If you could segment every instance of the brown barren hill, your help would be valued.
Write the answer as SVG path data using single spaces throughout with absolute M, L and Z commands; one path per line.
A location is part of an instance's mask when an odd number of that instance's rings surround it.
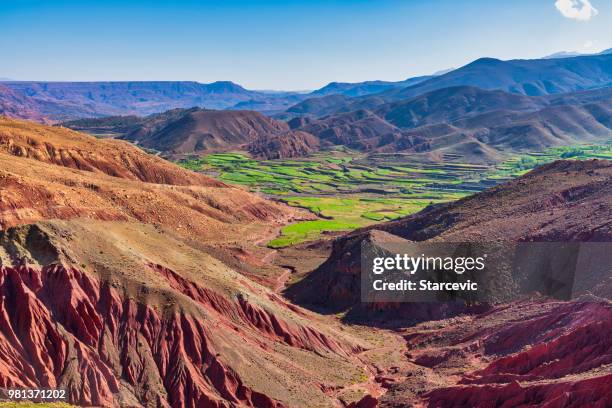
M 318 150 L 319 144 L 319 139 L 308 133 L 301 131 L 291 131 L 278 135 L 261 137 L 247 145 L 247 150 L 255 157 L 269 159 L 281 159 L 305 156 L 314 151 Z
M 111 176 L 160 184 L 215 186 L 222 186 L 223 184 L 205 176 L 185 170 L 162 159 L 145 153 L 127 142 L 115 140 L 100 140 L 88 135 L 59 127 L 51 127 L 30 122 L 14 120 L 0 117 L 0 152 L 19 157 L 33 159 L 38 161 L 91 172 L 103 173 Z
M 273 158 L 279 154 L 274 148 L 278 147 L 283 157 L 292 157 L 305 154 L 318 146 L 316 138 L 303 132 L 292 131 L 286 123 L 272 119 L 254 111 L 222 111 L 194 108 L 190 109 L 176 109 L 147 117 L 128 131 L 122 137 L 141 146 L 162 152 L 166 156 L 179 157 L 185 155 L 195 155 L 205 153 L 240 149 L 247 150 L 258 157 Z
M 54 218 L 66 219 L 82 217 L 104 220 L 129 220 L 165 226 L 181 233 L 216 241 L 234 242 L 265 237 L 281 224 L 301 215 L 297 210 L 261 198 L 242 189 L 230 186 L 207 177 L 181 168 L 160 158 L 152 156 L 124 142 L 98 139 L 74 131 L 31 123 L 1 119 L 0 125 L 0 224 L 3 228 Z
M 612 241 L 612 160 L 562 160 L 541 166 L 519 178 L 458 201 L 427 209 L 417 214 L 376 227 L 395 235 L 412 240 L 434 239 L 438 240 L 491 241 L 499 240 L 524 241 Z

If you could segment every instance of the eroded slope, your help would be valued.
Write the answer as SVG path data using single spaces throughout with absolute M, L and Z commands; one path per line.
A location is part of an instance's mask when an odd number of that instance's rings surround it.
M 113 148 L 122 146 L 68 131 L 40 126 L 14 122 L 19 138 L 11 133 L 12 147 L 0 154 L 0 388 L 66 388 L 71 403 L 83 406 L 128 406 L 219 407 L 240 406 L 269 407 L 332 406 L 342 400 L 349 403 L 368 393 L 380 394 L 380 387 L 372 380 L 373 364 L 362 354 L 386 343 L 374 336 L 365 341 L 327 317 L 321 317 L 286 302 L 275 292 L 285 270 L 266 264 L 271 252 L 256 245 L 267 240 L 282 224 L 302 215 L 296 210 L 269 201 L 241 189 L 213 182 L 155 158 L 148 163 L 197 181 L 191 185 L 144 182 L 131 170 L 130 161 L 112 161 Z M 109 159 L 119 172 L 111 175 L 104 166 L 83 168 L 81 164 L 44 154 L 50 150 L 39 145 L 51 145 L 57 150 L 71 145 L 87 164 Z M 132 147 L 127 151 L 143 161 L 151 158 Z
M 0 117 L 0 152 L 18 157 L 34 159 L 41 162 L 123 178 L 161 184 L 215 186 L 221 186 L 222 183 L 201 175 L 186 171 L 159 158 L 145 153 L 128 143 L 115 140 L 100 140 L 88 135 L 59 127 L 52 127 Z
M 365 376 L 366 365 L 358 355 L 370 346 L 310 313 L 291 306 L 267 288 L 251 281 L 206 252 L 204 246 L 159 228 L 134 223 L 71 220 L 48 222 L 5 230 L 0 237 L 0 325 L 0 386 L 4 388 L 62 388 L 67 390 L 71 402 L 81 405 L 212 406 L 223 407 L 237 405 L 264 407 L 327 405 L 333 400 L 323 390 L 344 387 Z

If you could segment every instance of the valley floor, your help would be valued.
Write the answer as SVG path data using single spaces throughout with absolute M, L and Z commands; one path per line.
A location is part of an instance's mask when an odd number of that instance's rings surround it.
M 323 236 L 395 219 L 418 212 L 429 205 L 458 199 L 519 176 L 540 165 L 560 159 L 612 159 L 612 140 L 609 144 L 593 145 L 581 145 L 550 148 L 544 151 L 514 155 L 497 164 L 477 164 L 462 163 L 459 155 L 444 155 L 442 160 L 434 161 L 407 154 L 373 154 L 367 155 L 346 149 L 336 149 L 314 154 L 304 159 L 258 161 L 239 153 L 220 153 L 178 162 L 183 167 L 200 172 L 232 184 L 241 184 L 254 191 L 296 207 L 307 209 L 316 215 L 319 219 L 302 221 L 284 227 L 278 237 L 268 242 L 269 247 L 277 248 L 315 240 Z

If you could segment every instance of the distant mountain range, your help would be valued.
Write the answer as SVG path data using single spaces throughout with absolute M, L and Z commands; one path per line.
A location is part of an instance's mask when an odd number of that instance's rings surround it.
M 220 151 L 244 150 L 256 157 L 271 159 L 303 156 L 323 147 L 344 146 L 361 151 L 388 153 L 402 151 L 433 157 L 445 153 L 459 155 L 467 162 L 495 162 L 501 160 L 507 152 L 532 151 L 559 145 L 607 140 L 612 137 L 612 88 L 608 87 L 594 90 L 547 96 L 530 96 L 466 86 L 457 86 L 437 90 L 409 99 L 381 104 L 373 109 L 361 109 L 333 114 L 318 118 L 300 116 L 286 122 L 273 119 L 253 111 L 219 111 L 199 109 L 177 109 L 143 118 L 129 117 L 114 117 L 66 122 L 65 126 L 94 133 L 114 133 L 143 147 L 153 149 L 174 158 Z M 342 100 L 347 97 L 334 95 Z
M 595 54 L 583 53 L 576 51 L 562 51 L 551 54 L 547 56 L 543 57 L 544 59 L 565 58 L 580 56 L 601 55 L 603 55 L 612 54 L 612 48 L 610 48 Z
M 394 82 L 382 81 L 369 81 L 354 83 L 333 82 L 309 94 L 312 96 L 323 96 L 335 94 L 350 97 L 368 95 L 381 92 L 391 89 L 408 87 L 419 83 L 434 77 L 434 75 L 409 78 L 403 81 Z
M 551 59 L 502 61 L 490 58 L 482 58 L 460 68 L 438 75 L 416 77 L 397 82 L 381 81 L 369 81 L 357 83 L 334 82 L 310 93 L 257 91 L 249 90 L 229 81 L 223 81 L 206 84 L 183 81 L 85 82 L 40 82 L 6 81 L 0 83 L 0 113 L 13 117 L 53 122 L 80 118 L 125 115 L 144 116 L 177 108 L 203 107 L 209 109 L 255 110 L 268 114 L 277 114 L 281 118 L 290 118 L 297 115 L 310 115 L 319 116 L 337 112 L 366 109 L 388 102 L 411 98 L 441 88 L 465 85 L 533 96 L 576 91 L 606 86 L 612 83 L 612 60 L 608 52 L 601 55 Z
M 295 119 L 288 121 L 292 128 L 313 134 L 321 140 L 321 145 L 345 145 L 359 150 L 384 152 L 407 151 L 428 154 L 432 152 L 460 154 L 467 161 L 498 161 L 507 151 L 537 150 L 546 147 L 583 141 L 606 140 L 612 136 L 612 126 L 610 122 L 612 102 L 612 54 L 558 59 L 502 61 L 484 58 L 445 74 L 428 79 L 409 87 L 394 88 L 370 95 L 356 97 L 334 94 L 306 99 L 288 109 L 281 117 Z
M 494 162 L 503 158 L 504 152 L 538 150 L 546 147 L 576 143 L 582 141 L 606 140 L 612 137 L 612 87 L 559 95 L 539 96 L 529 96 L 465 86 L 458 86 L 435 90 L 413 98 L 382 104 L 372 109 L 360 109 L 328 115 L 320 118 L 294 119 L 288 123 L 295 129 L 310 133 L 320 138 L 322 146 L 343 145 L 359 150 L 385 152 L 409 151 L 426 154 L 435 153 L 451 153 L 461 155 L 464 160 L 474 162 Z
M 44 118 L 53 121 L 90 117 L 100 117 L 114 115 L 137 115 L 142 116 L 177 108 L 188 108 L 196 106 L 218 109 L 231 108 L 241 102 L 255 104 L 264 102 L 267 108 L 273 110 L 285 109 L 303 98 L 298 93 L 282 92 L 276 93 L 251 91 L 231 82 L 225 81 L 208 84 L 181 81 L 171 82 L 147 81 L 125 82 L 13 82 L 0 83 L 0 113 L 5 113 L 11 116 L 38 120 Z
M 596 56 L 541 60 L 519 60 L 503 61 L 491 58 L 482 58 L 458 69 L 408 88 L 391 90 L 381 94 L 386 100 L 394 100 L 417 96 L 426 92 L 451 86 L 467 85 L 492 90 L 492 89 L 532 96 L 571 92 L 605 86 L 612 84 L 612 56 L 608 55 Z
M 264 91 L 248 90 L 239 85 L 229 81 L 221 81 L 208 84 L 186 81 L 142 81 L 120 82 L 60 82 L 14 81 L 8 79 L 0 79 L 0 113 L 12 117 L 47 122 L 65 121 L 81 118 L 133 115 L 144 116 L 177 108 L 203 107 L 209 109 L 255 110 L 269 114 L 278 113 L 307 98 L 320 95 L 341 94 L 349 96 L 361 96 L 395 88 L 409 86 L 434 76 L 424 76 L 397 82 L 371 81 L 360 83 L 331 83 L 321 89 L 308 93 L 300 92 Z
M 85 82 L 56 82 L 0 81 L 0 113 L 12 117 L 41 121 L 54 122 L 82 118 L 131 115 L 144 116 L 177 108 L 203 107 L 209 109 L 255 110 L 269 114 L 282 112 L 304 99 L 324 95 L 362 96 L 387 90 L 414 85 L 433 76 L 424 76 L 397 82 L 371 81 L 360 83 L 331 83 L 321 89 L 308 93 L 248 90 L 232 82 L 223 81 L 206 84 L 184 81 Z
M 31 82 L 5 82 L 0 84 L 0 110 L 9 116 L 25 117 L 41 121 L 80 117 L 103 117 L 99 120 L 69 121 L 66 126 L 96 134 L 109 133 L 173 157 L 227 150 L 244 150 L 256 157 L 279 158 L 301 156 L 324 147 L 345 146 L 366 152 L 390 152 L 403 151 L 435 157 L 444 153 L 459 155 L 466 161 L 498 161 L 509 151 L 539 150 L 546 147 L 588 141 L 608 140 L 611 136 L 612 96 L 612 53 L 598 55 L 551 59 L 502 61 L 490 58 L 483 58 L 441 75 L 412 78 L 398 82 L 370 81 L 359 83 L 332 83 L 309 94 L 251 91 L 230 82 L 203 84 L 192 82 L 37 83 Z
M 283 116 L 308 115 L 317 117 L 360 109 L 373 109 L 386 103 L 409 99 L 439 89 L 458 86 L 471 86 L 489 90 L 500 90 L 515 94 L 534 96 L 572 92 L 610 86 L 612 82 L 612 54 L 594 56 L 554 59 L 502 61 L 490 58 L 481 58 L 465 66 L 442 75 L 436 76 L 407 87 L 393 88 L 374 94 L 352 98 L 340 98 L 336 95 L 319 96 L 307 99 L 289 108 Z

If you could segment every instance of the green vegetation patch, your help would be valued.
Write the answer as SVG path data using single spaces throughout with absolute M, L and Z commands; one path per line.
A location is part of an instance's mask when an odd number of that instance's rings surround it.
M 552 162 L 559 159 L 574 160 L 603 159 L 612 160 L 612 143 L 599 145 L 580 145 L 556 147 L 550 148 L 540 152 L 527 153 L 523 155 L 515 156 L 499 164 L 492 169 L 488 171 L 485 177 L 488 179 L 503 181 L 520 176 L 541 165 Z
M 587 159 L 591 158 L 612 159 L 612 144 L 557 147 L 543 151 L 508 157 L 506 161 L 494 166 L 481 164 L 460 163 L 461 156 L 451 157 L 449 161 L 437 163 L 419 161 L 406 155 L 399 157 L 393 154 L 377 154 L 368 156 L 346 149 L 340 149 L 316 153 L 310 157 L 288 160 L 257 161 L 241 153 L 220 153 L 179 161 L 180 166 L 213 176 L 229 183 L 245 185 L 250 189 L 293 206 L 307 209 L 323 219 L 313 221 L 304 221 L 284 227 L 280 236 L 268 244 L 273 247 L 280 247 L 315 239 L 327 231 L 344 231 L 412 214 L 421 210 L 430 204 L 459 199 L 504 181 L 521 175 L 540 165 L 559 159 Z
M 352 230 L 361 226 L 357 223 L 353 223 L 339 219 L 327 220 L 304 221 L 288 225 L 282 228 L 280 237 L 269 242 L 267 246 L 274 248 L 284 247 L 306 241 L 313 240 L 319 237 L 321 233 L 328 231 L 337 231 Z

